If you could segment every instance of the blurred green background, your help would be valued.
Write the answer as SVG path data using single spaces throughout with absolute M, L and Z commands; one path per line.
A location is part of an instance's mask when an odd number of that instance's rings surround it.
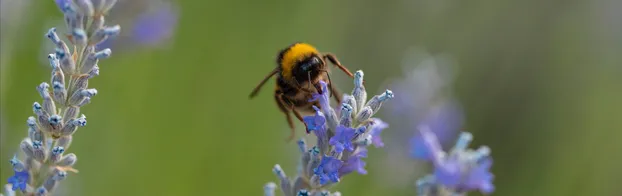
M 622 56 L 622 3 L 617 0 L 520 0 L 481 0 L 461 1 L 455 0 L 319 1 L 223 1 L 185 0 L 176 2 L 180 11 L 179 22 L 173 38 L 165 47 L 113 50 L 113 58 L 100 62 L 101 75 L 91 80 L 90 85 L 100 92 L 82 111 L 88 118 L 88 126 L 79 130 L 69 151 L 77 154 L 79 174 L 71 174 L 63 184 L 62 195 L 261 195 L 264 183 L 277 180 L 270 168 L 278 162 L 290 176 L 295 173 L 298 154 L 294 143 L 283 142 L 289 131 L 271 96 L 272 80 L 256 100 L 248 100 L 248 92 L 273 68 L 277 51 L 295 41 L 311 42 L 321 50 L 334 53 L 352 70 L 364 69 L 370 95 L 382 92 L 385 80 L 403 75 L 400 63 L 405 51 L 411 46 L 422 46 L 434 53 L 441 52 L 455 56 L 459 71 L 454 85 L 466 114 L 465 129 L 475 133 L 474 145 L 490 145 L 495 162 L 492 169 L 495 176 L 496 196 L 551 195 L 622 195 Z M 12 173 L 8 161 L 18 149 L 19 142 L 26 134 L 25 120 L 32 114 L 31 103 L 41 100 L 34 88 L 41 82 L 49 80 L 49 68 L 43 59 L 52 48 L 41 49 L 47 41 L 43 35 L 62 16 L 52 1 L 29 2 L 10 18 L 3 14 L 1 70 L 1 178 L 3 185 Z M 421 176 L 412 176 L 412 186 L 394 187 L 377 178 L 382 172 L 384 149 L 373 149 L 370 153 L 367 175 L 349 174 L 335 189 L 346 195 L 415 195 L 414 181 Z M 351 89 L 351 81 L 336 71 L 332 76 L 341 89 Z M 415 131 L 388 129 L 385 134 Z M 9 25 L 9 19 L 20 20 Z

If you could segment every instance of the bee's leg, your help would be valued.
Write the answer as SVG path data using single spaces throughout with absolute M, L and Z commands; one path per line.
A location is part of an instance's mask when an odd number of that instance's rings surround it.
M 324 93 L 321 87 L 319 82 L 315 84 L 314 83 L 314 88 L 316 89 L 318 94 L 322 94 Z M 330 82 L 328 85 L 329 86 L 331 86 Z
M 306 127 L 306 123 L 305 123 L 301 114 L 300 113 L 293 104 L 290 103 L 289 106 L 290 104 L 290 109 L 298 119 L 301 122 L 305 124 L 306 132 L 309 133 L 308 127 Z M 281 95 L 281 100 L 284 100 L 285 100 L 283 95 Z M 292 133 L 291 137 L 293 137 L 294 133 L 292 129 Z M 286 101 L 282 101 L 284 102 Z M 290 139 L 291 141 L 291 138 Z
M 295 125 L 289 111 L 287 109 L 285 105 L 285 101 L 282 98 L 282 94 L 275 94 L 275 99 L 280 110 L 285 114 L 286 118 L 287 121 L 290 128 L 290 135 L 287 139 L 288 142 L 292 140 L 295 134 Z
M 285 98 L 284 99 L 284 94 L 280 94 L 279 96 L 278 94 L 278 98 L 283 104 L 283 106 L 287 106 L 286 105 L 290 107 L 289 109 L 293 112 L 298 119 L 300 121 L 304 123 L 302 116 L 297 110 L 294 105 Z
M 303 88 L 301 88 L 302 86 L 295 78 L 294 81 L 295 82 L 297 87 L 296 88 L 297 90 L 305 92 L 311 94 L 312 92 L 311 90 Z M 310 82 L 309 84 L 311 84 Z
M 329 53 L 325 53 L 323 57 L 324 60 L 328 60 L 329 61 L 348 75 L 348 76 L 353 77 L 355 76 L 344 66 L 338 61 L 335 55 Z
M 295 115 L 300 121 L 304 123 L 303 117 L 302 116 L 292 104 L 291 109 Z
M 286 108 L 286 105 L 289 105 L 290 109 L 298 119 L 299 121 L 304 123 L 304 121 L 301 114 L 297 110 L 294 105 L 294 104 L 287 102 L 285 98 L 284 99 L 284 94 L 281 93 L 276 95 L 277 101 L 281 103 L 280 107 Z M 288 111 L 287 113 L 287 109 L 285 109 L 286 116 L 291 129 L 290 135 L 287 139 L 287 141 L 291 141 L 294 138 L 295 134 L 295 129 L 294 124 L 290 115 Z M 307 132 L 309 132 L 308 129 Z M 306 123 L 305 126 L 306 128 Z
M 305 130 L 307 134 L 311 132 L 310 131 L 307 126 L 303 119 L 302 115 L 299 112 L 296 108 L 292 105 L 291 109 L 296 117 L 303 123 L 305 124 Z M 294 133 L 292 131 L 292 138 Z M 291 136 L 289 140 L 293 139 L 291 138 Z
M 332 95 L 333 94 L 335 95 L 333 96 L 339 105 L 340 103 L 341 105 L 341 97 L 342 99 L 341 95 L 343 95 L 332 85 L 329 86 L 329 87 Z

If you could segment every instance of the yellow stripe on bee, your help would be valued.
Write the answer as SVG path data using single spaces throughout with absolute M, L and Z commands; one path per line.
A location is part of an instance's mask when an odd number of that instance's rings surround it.
M 314 54 L 319 54 L 316 48 L 308 44 L 304 43 L 296 43 L 287 50 L 284 54 L 281 60 L 281 68 L 283 77 L 287 79 L 291 79 L 292 75 L 292 71 L 295 66 L 296 62 L 303 60 L 305 58 L 309 57 Z

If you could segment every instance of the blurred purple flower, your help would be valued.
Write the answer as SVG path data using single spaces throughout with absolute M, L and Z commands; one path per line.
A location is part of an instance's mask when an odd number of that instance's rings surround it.
M 118 19 L 112 17 L 112 21 L 118 20 L 118 23 L 129 25 L 130 30 L 123 32 L 119 35 L 110 38 L 105 42 L 98 44 L 98 48 L 131 48 L 137 46 L 149 46 L 151 47 L 159 45 L 168 40 L 172 37 L 176 28 L 178 20 L 178 11 L 176 6 L 171 2 L 163 0 L 150 1 L 142 0 L 135 0 L 131 1 L 120 1 L 117 6 L 110 11 L 117 13 L 112 16 L 118 16 Z M 132 7 L 138 7 L 134 4 L 140 5 L 145 4 L 146 10 L 133 10 Z
M 485 194 L 493 193 L 494 189 L 492 182 L 494 175 L 489 171 L 492 164 L 492 160 L 489 155 L 490 150 L 485 146 L 481 147 L 477 150 L 470 150 L 466 149 L 472 138 L 470 133 L 463 132 L 461 136 L 456 143 L 455 147 L 447 154 L 443 151 L 435 134 L 427 127 L 423 126 L 420 130 L 422 140 L 429 156 L 421 159 L 427 160 L 432 162 L 434 166 L 434 171 L 433 178 L 425 178 L 423 179 L 435 181 L 428 183 L 419 183 L 427 186 L 434 185 L 438 185 L 461 192 L 477 190 Z
M 420 136 L 416 130 L 419 125 L 426 124 L 431 127 L 434 133 L 438 135 L 439 140 L 442 145 L 448 145 L 457 135 L 463 124 L 463 113 L 460 103 L 454 98 L 452 85 L 455 73 L 455 64 L 446 54 L 434 55 L 421 48 L 414 48 L 406 51 L 402 63 L 403 76 L 387 82 L 391 89 L 399 95 L 385 105 L 384 118 L 392 127 L 392 132 L 383 135 L 383 142 L 392 144 L 387 146 L 387 154 L 383 161 L 382 170 L 387 171 L 382 173 L 382 177 L 377 179 L 385 186 L 400 187 L 407 186 L 412 176 L 423 174 L 419 168 L 424 166 L 424 162 L 411 162 L 412 156 L 419 157 L 426 156 Z
M 384 144 L 380 135 L 383 130 L 387 128 L 388 128 L 389 125 L 385 122 L 377 118 L 372 118 L 373 123 L 374 123 L 372 127 L 371 126 L 370 134 L 372 137 L 372 143 L 375 147 L 379 148 L 380 147 L 384 147 Z
M 174 10 L 171 4 L 164 4 L 152 13 L 148 12 L 139 15 L 135 22 L 134 31 L 133 29 L 132 35 L 133 39 L 142 44 L 155 44 L 163 40 L 171 37 L 173 32 L 173 27 L 176 26 L 177 20 L 177 14 Z
M 476 168 L 472 168 L 463 185 L 463 187 L 459 187 L 459 189 L 464 190 L 472 190 L 479 189 L 482 193 L 489 194 L 493 192 L 495 188 L 492 182 L 493 178 L 494 180 L 494 175 L 490 171 L 492 164 L 492 159 L 487 158 L 480 161 Z
M 462 127 L 463 119 L 463 113 L 460 105 L 452 96 L 452 91 L 451 84 L 453 81 L 453 62 L 448 58 L 442 55 L 432 55 L 421 49 L 417 49 L 409 51 L 403 63 L 405 76 L 390 83 L 391 88 L 396 92 L 400 92 L 402 96 L 396 97 L 394 101 L 387 104 L 387 113 L 392 117 L 386 119 L 395 120 L 391 124 L 397 128 L 394 130 L 415 130 L 421 123 L 433 127 L 431 128 L 438 137 L 442 145 L 451 141 Z M 420 138 L 408 141 L 413 132 L 407 131 L 390 135 L 390 139 L 392 143 L 397 142 L 403 145 L 407 144 L 421 146 Z M 410 152 L 416 156 L 422 156 L 421 152 Z
M 449 101 L 430 109 L 430 110 L 419 124 L 424 124 L 432 130 L 441 144 L 448 144 L 456 135 L 460 131 L 463 121 L 463 115 L 460 106 L 455 102 L 449 102 Z M 411 156 L 418 158 L 428 157 L 429 153 L 424 146 L 423 139 L 420 134 L 420 132 L 416 132 L 414 137 L 410 140 Z

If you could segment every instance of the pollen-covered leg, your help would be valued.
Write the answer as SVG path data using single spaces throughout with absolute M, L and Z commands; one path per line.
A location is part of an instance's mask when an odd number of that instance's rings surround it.
M 292 138 L 293 138 L 294 130 L 295 130 L 295 126 L 291 116 L 289 112 L 285 106 L 285 103 L 281 96 L 282 96 L 282 92 L 280 95 L 277 91 L 277 93 L 275 93 L 275 99 L 280 110 L 280 111 L 284 113 L 286 117 L 286 119 L 291 130 L 290 137 L 287 138 Z M 288 139 L 290 140 L 292 139 Z
M 309 130 L 307 125 L 304 121 L 302 116 L 296 108 L 292 105 L 291 109 L 295 115 L 301 122 L 305 124 L 305 132 L 308 133 L 311 131 Z M 291 141 L 293 138 L 295 134 L 294 130 L 292 130 L 290 137 L 289 136 L 288 141 Z
M 295 108 L 293 104 L 288 103 L 284 98 L 284 94 L 280 93 L 275 94 L 275 96 L 277 103 L 277 104 L 282 112 L 286 114 L 286 116 L 288 123 L 290 127 L 290 134 L 287 138 L 286 141 L 290 141 L 294 138 L 295 134 L 295 126 L 291 116 L 287 107 L 291 107 L 289 109 L 293 112 L 298 119 L 300 121 L 304 123 L 302 116 Z M 306 128 L 306 123 L 305 126 Z
M 300 111 L 297 111 L 295 107 L 294 107 L 292 104 L 291 109 L 297 118 L 302 122 L 304 122 L 302 116 L 299 112 Z
M 354 77 L 353 73 L 351 72 L 337 60 L 336 56 L 332 54 L 328 53 L 323 56 L 324 60 L 328 60 L 329 61 L 344 72 L 349 76 L 352 77 Z

